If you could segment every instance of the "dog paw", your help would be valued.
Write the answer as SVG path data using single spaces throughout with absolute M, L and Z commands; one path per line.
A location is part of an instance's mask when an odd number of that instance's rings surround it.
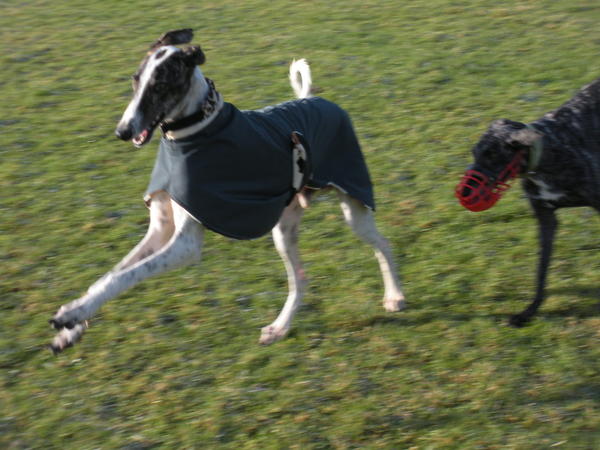
M 56 330 L 62 330 L 63 328 L 72 329 L 77 325 L 74 321 L 66 321 L 60 318 L 54 317 L 56 318 L 53 318 L 48 321 L 52 327 Z
M 384 309 L 388 312 L 398 312 L 403 310 L 407 308 L 406 302 L 403 296 L 394 298 L 384 299 L 383 303 Z
M 520 313 L 518 314 L 512 315 L 509 319 L 509 325 L 519 328 L 524 326 L 525 325 L 530 321 L 531 317 L 529 314 Z
M 73 329 L 79 323 L 84 321 L 84 318 L 82 316 L 82 312 L 80 308 L 68 308 L 63 305 L 59 309 L 55 315 L 49 320 L 50 325 L 55 329 L 60 331 L 62 328 Z
M 275 342 L 280 340 L 286 336 L 289 330 L 289 328 L 280 327 L 272 325 L 261 328 L 261 335 L 259 341 L 260 345 L 269 345 Z
M 67 348 L 70 347 L 79 340 L 80 340 L 84 332 L 88 327 L 87 321 L 85 322 L 79 323 L 70 328 L 65 327 L 60 330 L 55 337 L 50 345 L 50 348 L 55 355 Z

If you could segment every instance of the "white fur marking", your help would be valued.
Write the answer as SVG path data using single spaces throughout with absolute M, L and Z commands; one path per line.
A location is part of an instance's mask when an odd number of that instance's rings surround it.
M 537 186 L 539 190 L 539 194 L 536 198 L 541 200 L 548 201 L 556 201 L 564 197 L 564 194 L 560 192 L 551 192 L 550 187 L 543 181 L 532 177 L 530 180 Z
M 289 80 L 296 96 L 301 99 L 311 97 L 312 80 L 310 68 L 306 60 L 304 59 L 297 60 L 299 61 L 293 60 L 289 69 Z
M 119 126 L 131 123 L 134 129 L 138 130 L 138 125 L 141 120 L 138 108 L 148 83 L 157 67 L 166 61 L 170 55 L 177 51 L 181 51 L 179 48 L 172 46 L 164 46 L 150 56 L 143 71 L 140 75 L 139 86 L 133 98 L 128 105 L 119 123 Z M 157 58 L 156 53 L 164 51 L 164 54 Z

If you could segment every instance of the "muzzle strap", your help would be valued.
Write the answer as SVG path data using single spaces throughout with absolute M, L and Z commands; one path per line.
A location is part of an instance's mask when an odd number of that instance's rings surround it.
M 532 174 L 536 171 L 542 156 L 543 150 L 543 141 L 542 136 L 534 141 L 531 148 L 529 152 L 529 158 L 527 170 L 528 174 Z M 527 128 L 537 134 L 542 134 L 541 132 L 531 125 L 527 124 Z

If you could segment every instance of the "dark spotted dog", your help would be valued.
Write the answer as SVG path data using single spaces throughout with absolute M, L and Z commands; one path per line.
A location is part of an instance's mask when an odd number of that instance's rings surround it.
M 537 287 L 534 299 L 524 311 L 511 317 L 510 323 L 515 326 L 522 326 L 530 320 L 543 302 L 546 276 L 551 256 L 554 238 L 558 223 L 555 213 L 558 208 L 588 206 L 600 211 L 600 78 L 582 89 L 570 100 L 560 107 L 528 125 L 508 120 L 495 121 L 472 150 L 475 161 L 457 188 L 456 194 L 463 206 L 474 211 L 481 211 L 492 206 L 506 188 L 510 179 L 517 175 L 522 175 L 522 184 L 539 224 L 540 255 L 537 274 Z
M 134 94 L 116 130 L 117 137 L 141 147 L 149 142 L 155 129 L 160 126 L 163 133 L 159 152 L 146 195 L 146 201 L 150 210 L 150 223 L 147 235 L 115 268 L 91 286 L 83 296 L 61 307 L 50 322 L 59 331 L 51 346 L 55 353 L 78 341 L 86 327 L 86 321 L 103 303 L 146 278 L 178 266 L 199 260 L 205 228 L 238 239 L 256 238 L 271 230 L 276 247 L 284 261 L 288 276 L 289 294 L 281 312 L 274 322 L 262 329 L 260 343 L 269 344 L 285 336 L 305 291 L 306 281 L 297 248 L 299 225 L 303 210 L 308 204 L 309 193 L 324 187 L 337 190 L 345 219 L 359 237 L 374 247 L 384 282 L 384 308 L 390 312 L 403 309 L 404 301 L 389 245 L 376 228 L 372 212 L 374 206 L 372 188 L 368 172 L 348 115 L 335 104 L 311 95 L 310 69 L 305 60 L 294 61 L 290 68 L 290 81 L 298 99 L 257 111 L 241 111 L 223 100 L 211 80 L 204 77 L 198 65 L 205 62 L 204 52 L 198 47 L 177 48 L 192 39 L 192 30 L 187 29 L 168 32 L 153 45 L 133 77 Z

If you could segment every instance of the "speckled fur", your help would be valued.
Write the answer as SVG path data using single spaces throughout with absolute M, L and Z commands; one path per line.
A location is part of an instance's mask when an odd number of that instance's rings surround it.
M 588 206 L 600 211 L 600 78 L 582 89 L 570 100 L 557 109 L 528 125 L 504 119 L 494 122 L 473 149 L 475 162 L 472 167 L 492 176 L 498 175 L 517 151 L 531 152 L 536 139 L 541 139 L 543 151 L 538 166 L 532 171 L 528 166 L 527 157 L 523 160 L 521 170 L 523 188 L 537 218 L 539 225 L 541 251 L 538 267 L 536 294 L 532 302 L 524 311 L 511 317 L 510 324 L 521 326 L 530 320 L 543 301 L 546 276 L 551 256 L 554 237 L 558 223 L 555 213 L 558 208 Z

